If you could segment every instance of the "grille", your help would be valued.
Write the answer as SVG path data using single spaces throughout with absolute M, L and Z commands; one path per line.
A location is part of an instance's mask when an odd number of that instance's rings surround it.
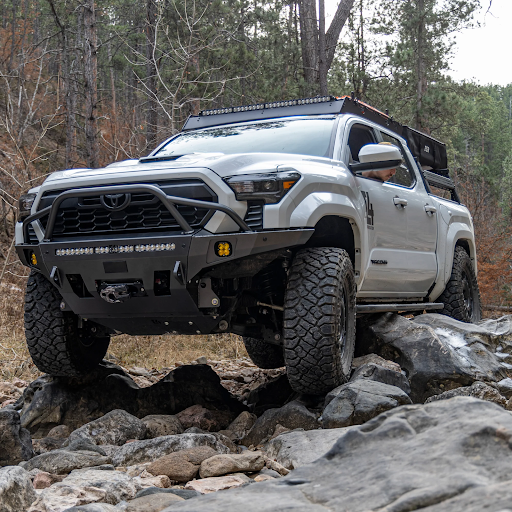
M 35 232 L 31 224 L 29 224 L 28 229 L 28 243 L 31 244 L 36 245 L 39 243 Z
M 115 212 L 104 207 L 100 196 L 69 198 L 60 205 L 53 231 L 53 238 L 60 238 L 78 235 L 97 234 L 131 234 L 166 231 L 181 231 L 181 227 L 160 200 L 152 193 L 132 193 L 129 205 L 123 209 Z M 168 195 L 212 202 L 217 202 L 217 196 L 200 180 L 183 181 L 155 183 Z M 177 209 L 193 229 L 200 227 L 208 221 L 212 214 L 208 209 L 199 208 L 188 206 L 176 205 Z M 57 195 L 64 191 L 60 190 L 44 194 L 39 207 L 41 209 L 51 204 Z M 48 220 L 47 216 L 40 220 L 45 228 Z
M 263 229 L 263 208 L 264 206 L 262 202 L 254 202 L 248 201 L 248 206 L 246 214 L 244 220 L 250 228 L 255 229 Z

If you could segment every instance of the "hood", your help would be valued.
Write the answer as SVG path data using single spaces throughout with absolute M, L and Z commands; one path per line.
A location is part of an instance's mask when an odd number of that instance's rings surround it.
M 114 163 L 99 169 L 74 169 L 55 172 L 48 177 L 45 183 L 72 179 L 100 177 L 125 174 L 128 179 L 133 172 L 139 174 L 143 180 L 145 172 L 150 179 L 153 171 L 160 173 L 167 171 L 171 173 L 176 172 L 178 178 L 184 175 L 182 171 L 189 170 L 209 169 L 222 177 L 235 175 L 277 171 L 278 166 L 292 167 L 306 161 L 314 161 L 331 166 L 332 161 L 327 158 L 321 158 L 304 155 L 273 153 L 257 153 L 224 155 L 220 153 L 196 153 L 187 155 L 173 161 L 151 162 L 142 163 L 137 160 L 128 160 Z

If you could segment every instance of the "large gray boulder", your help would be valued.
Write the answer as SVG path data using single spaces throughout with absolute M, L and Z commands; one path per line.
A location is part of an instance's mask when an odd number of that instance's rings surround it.
M 436 395 L 429 397 L 426 401 L 426 403 L 441 400 L 446 400 L 458 396 L 468 396 L 493 402 L 503 407 L 506 407 L 507 401 L 505 397 L 501 395 L 497 389 L 482 382 L 474 382 L 471 386 L 461 387 Z
M 183 498 L 171 493 L 160 493 L 149 496 L 145 496 L 129 500 L 125 505 L 124 502 L 122 508 L 119 506 L 116 511 L 131 512 L 158 512 L 172 504 L 183 501 Z
M 497 383 L 497 389 L 499 390 L 500 394 L 504 396 L 505 398 L 510 399 L 512 396 L 512 379 L 510 378 L 507 378 L 503 379 Z
M 208 446 L 214 449 L 218 453 L 230 453 L 229 449 L 217 439 L 217 437 L 211 434 L 205 434 L 183 433 L 183 434 L 164 436 L 153 439 L 132 442 L 116 449 L 112 457 L 112 461 L 115 466 L 128 466 L 148 462 L 152 462 L 165 455 L 182 450 L 204 446 Z
M 0 466 L 15 465 L 22 461 L 27 460 L 34 456 L 34 452 L 31 439 L 30 434 L 27 430 L 21 427 L 20 418 L 19 414 L 15 411 L 7 409 L 0 409 Z
M 320 427 L 318 420 L 318 414 L 310 410 L 302 403 L 298 401 L 293 401 L 280 408 L 269 409 L 263 413 L 263 415 L 258 418 L 249 432 L 242 440 L 242 444 L 246 446 L 252 445 L 256 446 L 271 437 L 277 425 L 280 425 L 290 430 L 301 428 L 305 430 L 312 430 Z
M 446 331 L 445 334 L 451 336 L 459 334 L 459 342 L 466 343 L 478 342 L 484 345 L 490 350 L 494 352 L 500 348 L 509 354 L 512 354 L 512 315 L 508 315 L 497 319 L 492 319 L 484 320 L 476 324 L 461 322 L 450 317 L 443 315 L 431 313 L 417 316 L 413 320 L 414 323 L 431 326 L 436 331 Z
M 495 335 L 482 327 L 459 322 L 443 315 L 431 314 L 418 316 L 412 321 L 392 312 L 379 315 L 371 315 L 358 322 L 358 349 L 366 353 L 374 353 L 398 363 L 407 374 L 411 387 L 410 398 L 417 403 L 422 403 L 429 397 L 458 387 L 471 385 L 474 381 L 497 382 L 507 377 L 507 369 L 495 353 L 499 340 L 508 337 Z
M 262 452 L 247 450 L 240 454 L 222 454 L 213 456 L 203 461 L 201 465 L 199 473 L 202 478 L 221 476 L 232 473 L 245 472 L 256 472 L 261 470 L 265 464 L 264 456 Z
M 63 511 L 75 506 L 98 502 L 114 505 L 122 501 L 134 498 L 140 487 L 134 480 L 125 473 L 117 471 L 106 471 L 94 469 L 74 471 L 63 480 L 43 490 L 28 512 L 35 512 L 51 510 Z
M 214 449 L 207 446 L 193 448 L 182 450 L 165 455 L 147 466 L 145 470 L 155 476 L 162 475 L 166 476 L 172 481 L 185 483 L 197 477 L 201 463 L 205 460 L 218 454 Z
M 85 440 L 97 445 L 108 444 L 122 446 L 126 441 L 135 439 L 138 440 L 146 438 L 147 428 L 143 421 L 123 410 L 114 410 L 99 418 L 92 421 L 73 431 L 68 438 L 70 442 L 77 440 Z
M 154 438 L 167 435 L 181 434 L 184 430 L 178 418 L 173 415 L 149 415 L 141 419 L 147 430 L 146 438 Z
M 264 453 L 269 457 L 290 470 L 300 467 L 315 461 L 329 451 L 340 437 L 346 432 L 347 427 L 343 428 L 327 429 L 321 429 L 306 431 L 293 431 L 284 433 L 269 441 L 264 447 Z
M 372 362 L 366 363 L 359 366 L 355 369 L 350 379 L 352 381 L 360 379 L 372 380 L 400 388 L 408 395 L 411 391 L 410 384 L 406 376 L 399 371 L 393 370 Z
M 230 416 L 228 423 L 246 408 L 221 385 L 219 376 L 207 365 L 187 365 L 178 367 L 158 382 L 148 387 L 140 388 L 129 375 L 116 365 L 103 361 L 96 370 L 82 377 L 52 377 L 45 375 L 32 382 L 24 391 L 22 403 L 21 424 L 36 437 L 45 437 L 50 429 L 58 425 L 66 425 L 74 430 L 91 421 L 95 420 L 116 409 L 121 409 L 139 418 L 156 414 L 173 415 L 193 405 L 201 405 L 210 409 L 229 412 Z
M 37 496 L 31 481 L 30 474 L 22 468 L 17 466 L 7 466 L 0 469 L 0 512 L 21 512 L 27 510 L 30 505 L 36 500 Z
M 509 444 L 512 438 L 512 414 L 495 404 L 473 398 L 457 397 L 424 405 L 407 405 L 385 412 L 364 425 L 347 428 L 331 450 L 316 462 L 299 468 L 284 478 L 255 484 L 242 489 L 205 496 L 169 507 L 166 511 L 223 512 L 230 510 L 243 510 L 247 512 L 268 512 L 277 510 L 298 511 L 319 511 L 331 510 L 357 512 L 371 511 L 392 512 L 419 510 L 423 512 L 480 512 L 484 510 L 496 511 L 509 509 L 512 498 L 511 456 Z
M 73 470 L 88 467 L 98 466 L 111 463 L 111 458 L 92 451 L 69 451 L 64 449 L 60 449 L 41 454 L 27 461 L 20 463 L 21 466 L 28 471 L 36 469 L 54 474 L 67 474 Z
M 327 429 L 350 426 L 364 423 L 383 412 L 399 406 L 412 403 L 408 395 L 400 388 L 372 380 L 361 378 L 342 385 L 328 393 L 325 400 L 326 405 L 322 415 L 322 426 Z
M 120 509 L 113 505 L 105 503 L 89 503 L 91 504 L 74 506 L 65 510 L 65 512 L 119 512 Z

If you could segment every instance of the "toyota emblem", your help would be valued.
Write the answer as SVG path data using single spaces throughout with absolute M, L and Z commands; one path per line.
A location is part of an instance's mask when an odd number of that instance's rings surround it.
M 123 193 L 119 194 L 106 194 L 100 196 L 100 200 L 102 204 L 105 208 L 110 210 L 117 211 L 121 210 L 127 207 L 130 203 L 131 199 L 131 195 L 127 193 Z

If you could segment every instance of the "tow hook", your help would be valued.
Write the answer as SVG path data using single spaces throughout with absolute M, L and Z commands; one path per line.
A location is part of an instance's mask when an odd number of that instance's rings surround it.
M 119 303 L 124 302 L 133 297 L 146 295 L 145 290 L 140 282 L 132 283 L 125 283 L 111 284 L 102 282 L 99 291 L 100 297 L 108 303 Z

